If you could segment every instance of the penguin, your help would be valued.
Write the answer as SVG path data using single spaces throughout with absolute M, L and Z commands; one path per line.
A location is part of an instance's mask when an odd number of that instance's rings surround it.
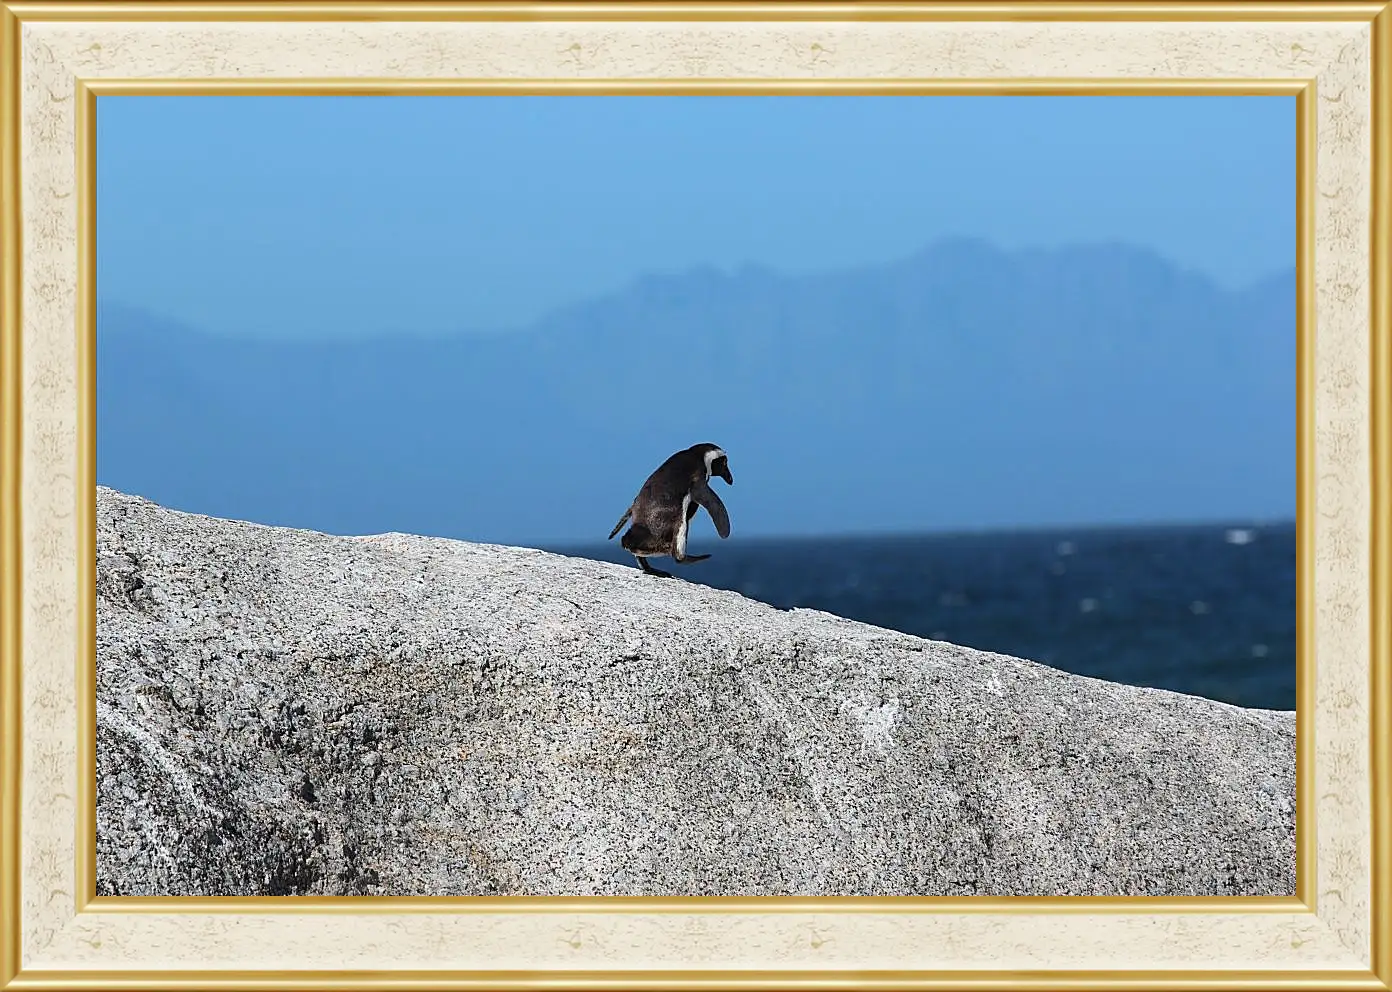
M 644 573 L 662 577 L 672 576 L 652 567 L 646 559 L 655 556 L 670 556 L 681 565 L 709 559 L 710 554 L 686 555 L 689 523 L 700 507 L 706 507 L 722 540 L 729 537 L 729 519 L 723 503 L 708 482 L 713 475 L 723 478 L 728 485 L 734 485 L 725 450 L 713 443 L 701 443 L 675 453 L 665 460 L 646 480 L 632 503 L 609 534 L 611 540 L 632 517 L 632 525 L 621 539 L 622 547 L 634 555 Z

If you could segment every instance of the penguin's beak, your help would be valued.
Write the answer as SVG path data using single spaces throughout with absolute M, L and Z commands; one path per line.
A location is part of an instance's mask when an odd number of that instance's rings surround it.
M 723 466 L 719 474 L 729 485 L 733 485 L 733 480 L 732 475 L 727 465 Z

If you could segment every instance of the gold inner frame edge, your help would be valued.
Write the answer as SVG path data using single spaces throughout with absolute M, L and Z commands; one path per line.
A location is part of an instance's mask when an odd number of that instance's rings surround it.
M 82 548 L 79 591 L 79 773 L 76 908 L 78 912 L 323 913 L 499 913 L 731 913 L 1098 913 L 1185 914 L 1314 912 L 1314 809 L 1309 801 L 1313 772 L 1312 573 L 1312 447 L 1313 268 L 1314 82 L 1301 79 L 807 79 L 601 79 L 175 79 L 106 79 L 78 80 L 76 97 L 79 194 L 78 376 L 84 396 L 79 418 L 78 532 Z M 1150 95 L 1272 95 L 1296 97 L 1297 331 L 1297 650 L 1296 893 L 1285 897 L 1198 896 L 1182 897 L 1112 896 L 822 896 L 818 897 L 660 896 L 202 896 L 100 897 L 96 896 L 95 775 L 95 499 L 90 494 L 95 483 L 95 174 L 97 98 L 105 95 L 290 96 L 345 95 L 580 95 Z

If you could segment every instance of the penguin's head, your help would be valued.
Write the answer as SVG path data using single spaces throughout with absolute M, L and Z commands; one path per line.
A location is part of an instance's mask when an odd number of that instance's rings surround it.
M 728 458 L 722 453 L 712 463 L 711 470 L 711 474 L 723 478 L 728 485 L 733 485 L 733 480 L 731 472 L 728 465 Z
M 730 471 L 726 454 L 719 446 L 712 444 L 697 445 L 698 450 L 702 451 L 707 468 L 707 477 L 719 477 L 724 479 L 728 485 L 733 485 L 733 479 Z

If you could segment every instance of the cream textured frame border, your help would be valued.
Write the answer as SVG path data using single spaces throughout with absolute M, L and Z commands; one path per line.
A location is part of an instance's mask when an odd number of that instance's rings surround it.
M 0 1 L 3 302 L 0 306 L 0 742 L 0 983 L 22 987 L 458 986 L 745 987 L 772 985 L 1389 987 L 1389 691 L 1388 515 L 1389 407 L 1389 88 L 1392 16 L 1388 3 L 773 4 L 9 3 Z M 93 900 L 91 738 L 93 110 L 102 92 L 783 92 L 1283 92 L 1297 94 L 1300 136 L 1301 767 L 1299 896 L 1283 900 Z

